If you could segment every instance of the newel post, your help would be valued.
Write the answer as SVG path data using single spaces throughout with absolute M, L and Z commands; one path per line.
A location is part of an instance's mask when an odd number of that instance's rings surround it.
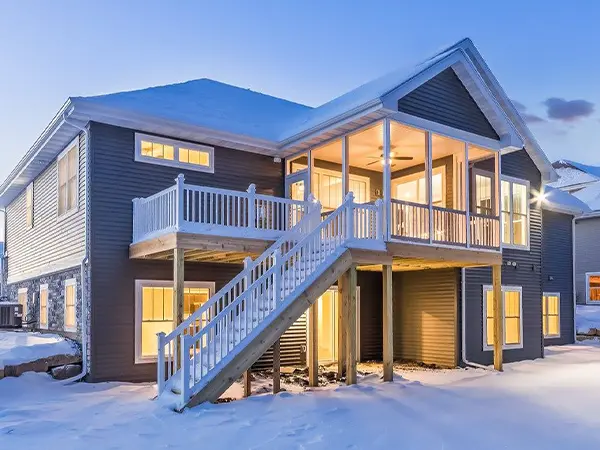
M 248 196 L 248 227 L 253 228 L 257 228 L 256 217 L 256 184 L 250 184 L 247 190 Z
M 348 192 L 345 198 L 345 202 L 347 203 L 346 210 L 346 239 L 354 239 L 354 196 L 353 192 Z
M 190 385 L 189 381 L 190 375 L 190 365 L 191 363 L 189 349 L 186 344 L 187 335 L 182 333 L 179 335 L 180 341 L 180 349 L 181 367 L 180 371 L 181 375 L 181 406 L 183 407 L 187 402 L 189 398 Z M 194 382 L 195 385 L 195 379 Z
M 157 333 L 158 346 L 157 375 L 157 379 L 158 391 L 159 395 L 163 392 L 164 388 L 165 380 L 165 369 L 164 346 L 166 334 L 162 332 Z
M 178 232 L 182 228 L 184 221 L 184 186 L 185 178 L 183 174 L 179 174 L 175 180 L 176 182 L 176 215 L 175 219 L 176 221 L 175 225 Z
M 376 210 L 375 231 L 376 235 L 376 239 L 382 241 L 384 240 L 383 223 L 383 206 L 384 204 L 382 199 L 377 199 L 375 202 Z

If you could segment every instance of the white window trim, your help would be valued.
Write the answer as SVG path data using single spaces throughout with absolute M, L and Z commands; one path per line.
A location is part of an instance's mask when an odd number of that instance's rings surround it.
M 56 202 L 57 220 L 59 221 L 64 220 L 69 217 L 78 212 L 79 208 L 79 187 L 80 181 L 79 177 L 80 153 L 80 149 L 79 136 L 76 136 L 62 152 L 58 156 L 56 160 L 56 181 L 57 191 Z M 59 170 L 59 162 L 74 148 L 76 148 L 77 156 L 76 187 L 77 185 L 76 193 L 75 206 L 61 214 L 59 210 L 60 181 Z
M 23 305 L 22 317 L 23 327 L 27 327 L 30 325 L 25 325 L 26 319 L 27 321 L 28 307 L 28 289 L 26 288 L 19 288 L 17 292 L 17 303 L 19 303 L 20 305 L 19 298 L 20 294 L 25 294 L 25 305 Z
M 503 344 L 503 349 L 505 350 L 522 349 L 524 340 L 523 331 L 523 294 L 521 286 L 503 285 L 502 288 L 502 293 L 507 292 L 520 292 L 520 344 Z M 486 291 L 493 291 L 493 285 L 483 285 L 482 295 L 483 305 L 482 309 L 483 311 L 483 351 L 493 351 L 493 346 L 487 345 L 487 312 Z M 503 328 L 503 337 L 505 337 L 505 309 L 503 306 L 503 316 L 502 320 Z M 502 299 L 504 301 L 504 295 Z
M 158 357 L 141 357 L 141 339 L 142 309 L 141 305 L 142 299 L 142 287 L 164 287 L 173 288 L 173 280 L 157 280 L 139 279 L 135 281 L 135 334 L 134 338 L 135 342 L 135 364 L 156 363 Z M 203 281 L 184 281 L 184 288 L 209 288 L 209 298 L 213 296 L 215 292 L 215 282 Z
M 201 172 L 214 173 L 214 147 L 199 144 L 195 144 L 156 136 L 139 133 L 135 133 L 135 161 L 153 164 L 173 167 Z M 141 150 L 141 141 L 143 140 L 166 145 L 174 146 L 174 160 L 167 160 L 159 158 L 155 158 L 142 155 Z M 186 149 L 204 152 L 209 154 L 209 166 L 203 166 L 179 161 L 179 147 Z
M 504 230 L 503 231 L 502 208 L 502 199 L 503 194 L 500 187 L 499 200 L 500 210 L 499 214 L 500 222 L 500 239 L 502 242 L 502 247 L 530 251 L 531 231 L 531 217 L 530 210 L 531 198 L 530 180 L 522 179 L 501 175 L 501 181 L 505 181 L 510 183 L 510 192 L 509 196 L 512 202 L 512 183 L 526 185 L 527 195 L 526 203 L 527 211 L 527 245 L 519 245 L 511 243 L 506 243 L 502 241 Z M 513 220 L 512 222 L 513 212 L 512 204 L 511 202 L 510 213 L 510 222 L 511 232 L 510 234 L 512 242 L 513 236 L 512 228 Z
M 34 182 L 32 182 L 27 185 L 26 189 L 25 198 L 25 207 L 26 225 L 27 229 L 32 229 L 34 225 Z M 31 222 L 28 222 L 28 210 L 29 208 L 27 204 L 27 198 L 29 194 L 30 191 L 31 193 L 31 206 L 30 204 L 31 212 Z
M 428 174 L 424 171 L 422 171 L 392 179 L 391 182 L 391 187 L 392 197 L 395 198 L 397 194 L 396 190 L 398 185 L 423 178 L 426 179 Z M 446 206 L 446 165 L 442 165 L 434 168 L 432 168 L 432 177 L 441 173 L 442 177 L 442 207 L 445 208 Z M 415 201 L 411 203 L 418 203 L 418 201 Z
M 591 305 L 600 305 L 600 301 L 598 301 L 590 300 L 590 277 L 593 276 L 600 276 L 600 272 L 587 272 L 586 274 L 585 272 L 586 284 L 585 290 L 586 294 L 586 304 Z
M 78 298 L 77 293 L 77 283 L 76 279 L 72 278 L 73 279 L 68 279 L 64 281 L 63 298 L 63 330 L 67 332 L 77 332 L 77 323 L 76 310 Z M 75 300 L 74 298 L 75 318 L 75 322 L 74 326 L 70 327 L 66 326 L 66 311 L 67 307 L 66 300 L 67 300 L 66 293 L 68 286 L 74 286 Z
M 543 339 L 555 339 L 561 337 L 561 296 L 560 292 L 543 292 L 542 297 L 542 302 L 544 301 L 544 297 L 553 296 L 558 297 L 558 334 L 548 335 L 543 334 Z M 543 306 L 542 309 L 542 320 L 544 320 L 543 313 Z M 543 333 L 543 327 L 542 330 Z
M 49 293 L 48 284 L 41 284 L 39 287 L 39 315 L 38 320 L 40 329 L 48 329 L 49 323 Z M 46 291 L 46 323 L 42 325 L 41 318 L 41 297 L 42 291 Z

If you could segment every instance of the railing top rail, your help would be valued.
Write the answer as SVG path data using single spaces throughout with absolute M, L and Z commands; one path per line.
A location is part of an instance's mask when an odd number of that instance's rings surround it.
M 148 202 L 159 197 L 168 193 L 176 190 L 176 185 L 171 186 L 147 197 L 142 198 L 138 198 L 139 201 L 143 203 Z
M 487 219 L 499 220 L 500 218 L 499 216 L 495 215 L 482 214 L 478 213 L 471 212 L 470 215 L 471 217 L 475 217 Z
M 391 198 L 391 203 L 401 204 L 409 206 L 417 207 L 422 208 L 428 208 L 428 206 L 429 205 L 420 203 L 407 201 L 406 200 L 402 200 Z
M 245 191 L 241 191 L 221 188 L 206 186 L 202 186 L 185 183 L 184 185 L 184 189 L 192 190 L 198 192 L 204 192 L 228 195 L 233 195 L 245 198 L 253 198 L 262 200 L 275 201 L 279 203 L 284 203 L 296 205 L 305 205 L 309 204 L 309 201 L 294 200 L 265 194 L 252 193 Z
M 460 214 L 465 215 L 466 213 L 467 212 L 463 210 L 459 210 L 451 208 L 437 206 L 433 205 L 432 208 L 433 209 L 437 211 L 447 212 Z

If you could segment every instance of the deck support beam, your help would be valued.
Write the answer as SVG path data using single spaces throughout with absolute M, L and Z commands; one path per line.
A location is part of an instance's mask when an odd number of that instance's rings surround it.
M 504 322 L 502 290 L 501 273 L 502 265 L 493 265 L 492 270 L 493 296 L 494 340 L 493 344 L 494 352 L 494 368 L 498 371 L 503 371 L 503 344 L 504 340 L 503 331 L 503 322 Z
M 174 248 L 173 253 L 173 310 L 174 312 L 173 317 L 174 321 L 173 326 L 174 329 L 183 322 L 184 308 L 184 249 L 180 248 Z M 179 340 L 174 340 L 174 354 L 180 355 Z M 178 369 L 180 366 L 181 361 L 178 360 Z
M 279 338 L 274 344 L 273 347 L 273 394 L 277 394 L 281 389 L 280 381 L 281 355 L 281 342 Z
M 357 295 L 356 291 L 357 283 L 357 274 L 356 265 L 353 264 L 347 272 L 348 282 L 347 281 L 348 289 L 347 317 L 346 332 L 346 385 L 356 384 L 357 380 L 356 354 L 357 354 L 356 332 L 357 316 Z
M 246 398 L 250 396 L 251 394 L 251 370 L 249 369 L 244 372 L 243 377 L 243 397 Z
M 308 364 L 309 387 L 318 387 L 318 299 L 309 307 L 308 314 L 308 322 L 309 326 L 308 335 L 308 350 L 307 354 Z
M 392 265 L 383 265 L 382 268 L 383 290 L 383 381 L 393 381 L 393 294 L 392 269 Z
M 346 337 L 347 309 L 348 297 L 347 299 L 348 288 L 347 284 L 348 280 L 347 274 L 343 274 L 338 281 L 338 294 L 337 309 L 338 315 L 337 319 L 338 323 L 338 337 L 337 360 L 337 379 L 341 380 L 346 372 Z

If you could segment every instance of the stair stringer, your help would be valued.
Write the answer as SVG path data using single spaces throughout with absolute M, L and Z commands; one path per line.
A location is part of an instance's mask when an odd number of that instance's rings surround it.
M 312 283 L 303 289 L 297 288 L 286 300 L 287 305 L 277 314 L 252 338 L 252 342 L 242 348 L 222 369 L 217 371 L 187 403 L 180 408 L 192 407 L 207 401 L 214 402 L 277 341 L 295 321 L 333 284 L 351 267 L 352 257 L 350 250 L 346 248 L 333 262 L 323 269 Z

